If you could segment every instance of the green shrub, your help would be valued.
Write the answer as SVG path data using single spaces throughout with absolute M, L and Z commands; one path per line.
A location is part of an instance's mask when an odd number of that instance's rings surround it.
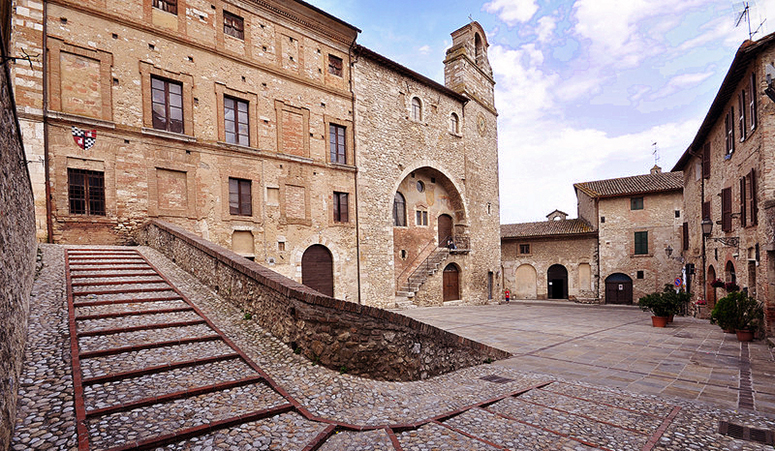
M 671 284 L 666 284 L 662 292 L 654 292 L 640 298 L 638 304 L 643 311 L 651 311 L 654 316 L 663 317 L 667 317 L 679 312 L 690 299 L 690 295 L 683 291 L 676 292 Z
M 732 330 L 736 329 L 738 320 L 737 321 L 738 314 L 737 309 L 738 303 L 738 299 L 742 297 L 747 297 L 745 293 L 737 291 L 728 294 L 728 295 L 718 300 L 711 313 L 710 318 L 711 324 L 716 324 L 724 330 Z

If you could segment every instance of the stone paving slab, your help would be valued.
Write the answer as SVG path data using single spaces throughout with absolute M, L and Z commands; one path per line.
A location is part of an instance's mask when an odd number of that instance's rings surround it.
M 539 330 L 557 319 L 537 306 L 522 309 L 539 324 L 526 327 L 532 339 L 516 358 L 490 365 L 481 365 L 418 382 L 383 382 L 363 379 L 316 366 L 262 330 L 258 325 L 150 248 L 138 248 L 195 306 L 286 394 L 259 383 L 182 398 L 87 419 L 87 425 L 94 435 L 91 449 L 105 449 L 191 427 L 192 437 L 169 435 L 162 449 L 234 450 L 251 449 L 302 450 L 394 449 L 393 439 L 405 450 L 506 449 L 586 450 L 595 449 L 773 449 L 767 446 L 719 435 L 718 422 L 724 420 L 755 427 L 775 429 L 775 420 L 762 414 L 721 408 L 722 402 L 702 405 L 671 393 L 695 390 L 699 399 L 733 393 L 726 381 L 735 372 L 721 363 L 735 357 L 733 344 L 705 330 L 702 324 L 689 324 L 674 335 L 638 324 L 640 318 L 622 318 L 615 314 L 600 319 L 596 330 L 577 336 L 601 310 L 578 310 L 569 322 L 572 326 L 542 341 Z M 46 280 L 35 280 L 28 350 L 19 400 L 20 409 L 11 449 L 77 449 L 73 407 L 73 388 L 65 296 L 63 247 L 43 245 Z M 206 342 L 83 359 L 84 374 L 113 371 L 112 365 L 122 369 L 212 355 L 224 350 Z M 104 349 L 214 334 L 214 329 L 204 325 L 78 338 L 82 349 Z M 128 387 L 125 403 L 146 393 L 156 396 L 181 387 L 195 386 L 213 372 L 190 373 L 173 370 L 125 379 L 94 388 Z M 766 403 L 771 390 L 760 377 L 771 369 L 770 355 L 754 345 L 749 349 L 757 409 Z M 479 307 L 454 321 L 463 330 L 467 320 L 486 324 L 506 319 L 500 310 L 491 322 L 477 317 L 488 314 L 488 307 Z M 517 327 L 500 323 L 497 338 L 505 343 L 524 343 L 509 338 L 520 334 Z M 262 419 L 239 420 L 239 414 L 268 406 L 282 406 L 275 410 L 257 412 Z M 225 378 L 240 372 L 227 365 L 214 372 Z M 637 394 L 623 389 L 635 384 L 650 388 Z M 454 317 L 459 308 L 449 308 L 433 314 Z M 505 384 L 484 380 L 488 375 L 510 379 Z M 117 402 L 116 390 L 106 390 L 108 403 Z M 643 352 L 644 343 L 660 350 L 651 354 Z M 702 366 L 668 359 L 691 361 L 694 357 Z M 204 425 L 217 427 L 209 432 Z

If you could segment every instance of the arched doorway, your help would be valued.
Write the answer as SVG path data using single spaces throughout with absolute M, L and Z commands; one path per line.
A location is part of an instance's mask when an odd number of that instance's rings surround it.
M 727 282 L 736 283 L 736 273 L 735 268 L 733 263 L 730 259 L 726 264 L 725 271 L 726 275 L 725 280 Z
M 632 279 L 627 275 L 620 273 L 616 273 L 607 277 L 605 281 L 605 304 L 632 304 L 633 300 L 633 290 Z
M 537 273 L 534 267 L 529 264 L 523 264 L 516 269 L 515 276 L 515 283 L 516 283 L 513 295 L 515 299 L 537 299 Z
M 568 294 L 568 274 L 567 270 L 563 265 L 555 264 L 550 267 L 547 272 L 548 286 L 548 299 L 566 299 Z
M 441 247 L 446 246 L 447 242 L 447 238 L 452 237 L 453 233 L 453 226 L 452 217 L 446 214 L 441 214 L 438 218 L 438 245 Z
M 707 271 L 706 289 L 707 297 L 707 305 L 709 309 L 712 309 L 715 305 L 717 298 L 716 292 L 716 288 L 710 285 L 717 277 L 715 269 L 711 264 Z
M 315 244 L 306 249 L 302 257 L 302 283 L 330 297 L 334 297 L 333 264 L 333 258 L 331 253 L 324 245 Z
M 445 268 L 443 272 L 443 298 L 444 302 L 456 300 L 460 300 L 459 279 L 459 269 L 454 263 L 450 263 Z

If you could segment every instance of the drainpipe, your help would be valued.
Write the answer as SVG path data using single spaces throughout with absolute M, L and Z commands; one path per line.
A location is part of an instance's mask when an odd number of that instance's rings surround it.
M 50 160 L 48 144 L 48 126 L 47 122 L 48 98 L 47 50 L 47 8 L 48 2 L 44 0 L 43 5 L 42 56 L 43 54 L 42 65 L 42 81 L 43 85 L 42 90 L 43 100 L 42 104 L 43 114 L 43 136 L 44 158 L 45 199 L 46 211 L 47 243 L 53 243 L 53 230 L 52 209 L 50 179 Z
M 358 173 L 356 155 L 357 142 L 356 135 L 356 96 L 354 89 L 353 73 L 355 69 L 355 65 L 353 61 L 353 52 L 357 36 L 357 34 L 351 44 L 348 51 L 348 56 L 350 60 L 349 81 L 349 85 L 351 94 L 352 114 L 353 158 L 353 164 L 356 168 L 355 177 L 354 192 L 356 201 L 355 206 L 356 245 L 356 257 L 357 285 L 358 291 L 357 296 L 359 304 L 362 304 L 361 284 L 360 245 L 359 207 L 360 201 L 358 193 Z

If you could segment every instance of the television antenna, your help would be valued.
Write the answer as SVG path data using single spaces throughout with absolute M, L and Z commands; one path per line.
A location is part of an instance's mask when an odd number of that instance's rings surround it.
M 765 18 L 760 22 L 756 29 L 752 31 L 751 18 L 751 13 L 752 5 L 755 9 L 756 4 L 751 5 L 749 1 L 744 1 L 733 5 L 736 19 L 735 28 L 736 28 L 745 20 L 748 26 L 749 39 L 753 41 L 753 36 L 757 34 L 762 28 L 766 20 Z
M 653 148 L 652 154 L 654 157 L 655 166 L 658 166 L 659 160 L 660 159 L 659 152 L 657 145 L 657 142 L 655 142 L 652 144 Z

